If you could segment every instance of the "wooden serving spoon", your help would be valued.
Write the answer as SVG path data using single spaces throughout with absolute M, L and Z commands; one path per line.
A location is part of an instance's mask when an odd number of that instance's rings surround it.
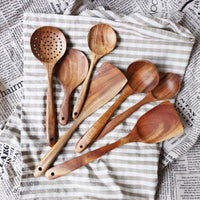
M 115 96 L 124 86 L 126 84 L 127 80 L 123 73 L 116 67 L 115 66 L 108 63 L 103 63 L 98 69 L 94 77 L 91 82 L 87 98 L 82 111 L 78 118 L 76 119 L 72 125 L 65 133 L 57 142 L 46 154 L 39 163 L 36 168 L 34 172 L 34 176 L 36 177 L 40 176 L 45 172 L 55 159 L 58 155 L 67 142 L 68 140 L 79 125 L 83 120 L 102 106 Z
M 109 53 L 115 48 L 117 40 L 117 37 L 115 31 L 109 26 L 105 24 L 97 24 L 90 29 L 88 36 L 88 44 L 92 55 L 92 59 L 86 79 L 85 79 L 80 91 L 79 96 L 77 100 L 73 109 L 73 113 L 72 116 L 75 120 L 78 116 L 83 106 L 86 96 L 89 85 L 90 80 L 94 67 L 99 59 L 105 55 Z
M 60 109 L 59 116 L 59 123 L 62 125 L 66 125 L 68 121 L 69 115 L 69 104 L 70 96 L 72 92 L 78 85 L 82 83 L 86 76 L 88 71 L 88 60 L 84 53 L 76 49 L 69 49 L 67 53 L 61 60 L 61 62 L 59 62 L 59 66 L 56 67 L 56 75 L 59 81 L 63 87 L 64 89 L 64 96 L 62 104 Z
M 103 130 L 100 134 L 96 140 L 100 139 L 112 130 L 119 124 L 132 114 L 135 111 L 140 107 L 145 104 L 150 102 L 167 99 L 173 98 L 179 92 L 180 88 L 180 80 L 178 76 L 176 74 L 172 73 L 161 73 L 160 76 L 159 84 L 149 93 L 139 102 L 135 105 L 131 107 L 122 113 L 117 116 L 107 123 Z
M 153 143 L 157 143 L 171 138 L 182 134 L 184 130 L 182 125 L 178 114 L 173 106 L 169 101 L 165 101 L 152 109 L 139 118 L 135 126 L 129 134 L 123 138 L 113 143 L 95 150 L 82 155 L 71 160 L 65 162 L 47 170 L 45 175 L 49 179 L 54 179 L 69 173 L 91 162 L 107 153 L 112 150 L 118 147 L 127 143 L 134 142 Z
M 151 63 L 147 61 L 143 60 L 139 60 L 130 64 L 127 70 L 126 75 L 128 79 L 128 82 L 126 86 L 119 97 L 115 102 L 88 130 L 80 139 L 77 143 L 75 147 L 76 152 L 81 152 L 85 149 L 86 149 L 88 145 L 92 143 L 104 127 L 107 122 L 111 116 L 121 103 L 129 96 L 136 93 L 142 93 L 151 91 L 158 84 L 159 80 L 159 74 L 155 66 Z
M 53 70 L 55 65 L 58 61 L 64 54 L 65 53 L 67 44 L 66 39 L 63 33 L 55 27 L 45 26 L 46 27 L 41 27 L 39 28 L 32 34 L 30 44 L 31 42 L 31 48 L 33 53 L 36 58 L 42 62 L 45 67 L 47 71 L 48 79 L 47 103 L 46 106 L 46 139 L 49 146 L 53 146 L 56 142 L 57 138 L 56 131 L 56 118 L 54 100 L 53 93 L 52 80 L 52 76 Z

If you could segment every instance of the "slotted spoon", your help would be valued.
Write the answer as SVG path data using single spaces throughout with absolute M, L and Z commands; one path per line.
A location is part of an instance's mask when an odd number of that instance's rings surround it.
M 47 71 L 48 81 L 47 100 L 46 109 L 46 139 L 49 146 L 53 146 L 56 142 L 57 138 L 56 129 L 56 118 L 54 100 L 53 93 L 52 80 L 52 76 L 53 70 L 55 65 L 58 61 L 64 54 L 66 50 L 67 44 L 66 39 L 64 35 L 61 31 L 54 27 L 46 26 L 38 28 L 33 34 L 32 34 L 30 43 L 32 52 L 37 59 L 40 60 L 45 67 Z

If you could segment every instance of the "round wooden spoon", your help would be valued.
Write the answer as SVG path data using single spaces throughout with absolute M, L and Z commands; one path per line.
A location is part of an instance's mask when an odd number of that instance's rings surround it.
M 53 70 L 55 65 L 58 61 L 64 54 L 65 53 L 67 44 L 66 39 L 63 33 L 55 27 L 45 26 L 46 27 L 41 27 L 34 32 L 31 37 L 31 48 L 33 53 L 36 58 L 42 62 L 46 69 L 47 70 L 48 80 L 47 102 L 46 107 L 46 139 L 49 146 L 53 146 L 56 142 L 57 138 L 56 131 L 56 118 L 54 100 L 53 93 L 52 80 L 52 76 Z
M 61 62 L 59 62 L 59 66 L 56 67 L 56 75 L 64 90 L 64 96 L 62 104 L 60 109 L 59 116 L 59 123 L 62 125 L 66 125 L 68 121 L 69 115 L 69 102 L 70 96 L 72 92 L 78 85 L 82 83 L 86 76 L 88 71 L 88 60 L 84 53 L 78 50 L 74 49 L 70 49 L 67 53 L 61 60 Z
M 75 147 L 76 152 L 82 152 L 88 145 L 92 143 L 101 131 L 111 116 L 121 103 L 129 96 L 136 93 L 143 93 L 151 91 L 158 84 L 159 80 L 159 74 L 156 68 L 153 64 L 148 61 L 144 60 L 139 60 L 129 65 L 126 74 L 128 81 L 127 85 L 126 86 L 119 97 L 115 102 L 88 130 L 80 139 L 77 143 Z
M 131 107 L 108 122 L 98 137 L 97 140 L 101 138 L 111 131 L 112 130 L 119 124 L 132 114 L 135 111 L 140 107 L 145 104 L 150 102 L 167 99 L 173 98 L 179 91 L 180 89 L 180 81 L 179 77 L 175 74 L 171 73 L 161 73 L 160 76 L 159 84 L 149 93 L 139 102 L 135 105 Z
M 88 36 L 88 44 L 91 51 L 92 56 L 92 60 L 89 69 L 87 76 L 81 88 L 78 99 L 77 100 L 73 109 L 73 113 L 72 116 L 75 120 L 78 116 L 83 106 L 86 96 L 90 80 L 91 74 L 92 76 L 93 69 L 98 60 L 105 55 L 109 53 L 115 48 L 117 40 L 117 37 L 115 31 L 109 26 L 105 24 L 97 24 L 90 29 Z
M 165 101 L 152 109 L 139 118 L 136 124 L 132 130 L 128 135 L 121 139 L 115 142 L 108 145 L 87 153 L 68 161 L 47 170 L 45 175 L 49 179 L 54 179 L 69 173 L 91 162 L 107 153 L 112 150 L 118 147 L 127 143 L 134 142 L 153 143 L 157 143 L 176 136 L 182 134 L 184 130 L 178 114 L 173 106 L 169 101 Z

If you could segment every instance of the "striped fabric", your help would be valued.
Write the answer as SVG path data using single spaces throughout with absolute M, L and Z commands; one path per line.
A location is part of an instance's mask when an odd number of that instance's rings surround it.
M 194 39 L 192 35 L 185 29 L 166 20 L 144 17 L 138 14 L 126 17 L 118 17 L 114 22 L 115 14 L 110 13 L 102 14 L 91 11 L 84 13 L 84 16 L 71 16 L 44 14 L 35 14 L 27 13 L 24 17 L 24 99 L 22 103 L 22 110 L 21 149 L 23 157 L 22 180 L 22 188 L 21 199 L 29 200 L 30 199 L 49 199 L 53 200 L 66 199 L 72 200 L 73 199 L 111 199 L 115 200 L 122 199 L 154 199 L 157 185 L 157 175 L 159 156 L 162 144 L 155 144 L 133 143 L 122 146 L 112 151 L 101 158 L 67 175 L 52 181 L 47 180 L 44 176 L 37 178 L 33 177 L 33 170 L 40 160 L 49 149 L 45 141 L 45 109 L 47 85 L 47 80 L 46 71 L 44 67 L 33 55 L 30 48 L 30 37 L 34 30 L 41 26 L 52 26 L 57 27 L 65 33 L 68 43 L 68 48 L 75 48 L 84 51 L 91 60 L 91 56 L 87 43 L 87 35 L 90 28 L 97 23 L 105 23 L 113 27 L 117 33 L 118 41 L 116 49 L 111 53 L 100 60 L 97 65 L 96 69 L 100 66 L 102 62 L 110 62 L 125 72 L 129 64 L 138 59 L 147 59 L 156 65 L 159 71 L 172 72 L 176 73 L 182 77 L 189 58 Z M 74 151 L 74 147 L 80 136 L 109 108 L 119 95 L 86 119 L 79 127 L 58 157 L 54 164 L 63 162 L 79 155 Z M 137 111 L 109 134 L 91 146 L 88 150 L 92 150 L 112 142 L 128 134 L 140 116 L 159 102 L 155 102 L 144 106 Z M 63 98 L 63 91 L 57 79 L 54 76 L 53 83 L 57 114 Z M 114 114 L 120 113 L 134 104 L 144 97 L 144 94 L 137 94 L 129 97 Z M 63 135 L 73 122 L 72 119 L 65 127 L 58 125 L 59 136 Z M 71 102 L 71 109 L 78 94 L 79 86 Z M 93 17 L 88 16 L 92 13 Z

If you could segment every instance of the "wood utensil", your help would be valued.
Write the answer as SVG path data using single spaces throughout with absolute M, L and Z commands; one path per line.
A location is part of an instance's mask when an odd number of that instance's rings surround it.
M 112 150 L 118 147 L 127 143 L 134 142 L 153 143 L 157 143 L 171 138 L 182 134 L 184 130 L 182 125 L 178 114 L 173 106 L 169 101 L 165 101 L 152 109 L 139 118 L 136 124 L 132 130 L 128 135 L 121 139 L 113 143 L 95 150 L 82 155 L 71 160 L 65 162 L 47 170 L 45 175 L 49 179 L 54 179 L 69 173 L 76 169 L 77 169 L 91 162 L 107 153 Z
M 145 104 L 150 102 L 167 99 L 173 98 L 179 91 L 180 89 L 180 80 L 178 76 L 176 74 L 172 73 L 161 73 L 160 75 L 160 79 L 158 85 L 150 92 L 139 102 L 114 118 L 106 124 L 106 125 L 96 140 L 100 139 L 112 130 L 119 124 L 132 114 L 135 111 L 140 107 Z
M 39 163 L 35 169 L 34 174 L 35 177 L 41 176 L 48 168 L 58 155 L 59 153 L 65 145 L 72 134 L 83 120 L 102 106 L 115 96 L 123 87 L 126 84 L 127 80 L 123 73 L 116 67 L 115 66 L 108 63 L 103 63 L 99 68 L 95 74 L 95 75 L 90 85 L 88 95 L 82 111 L 78 118 L 76 119 L 72 125 L 65 133 L 57 142 L 46 154 Z
M 86 76 L 88 71 L 88 60 L 84 53 L 76 49 L 70 49 L 65 56 L 63 56 L 61 60 L 58 64 L 60 64 L 55 68 L 56 72 L 56 75 L 64 90 L 64 96 L 62 104 L 60 109 L 59 116 L 59 123 L 62 125 L 66 125 L 68 121 L 69 115 L 69 104 L 70 96 L 72 92 L 78 85 L 82 83 Z
M 31 42 L 31 49 L 35 57 L 42 62 L 42 63 L 45 67 L 47 71 L 48 83 L 47 97 L 46 112 L 46 139 L 49 146 L 53 146 L 56 142 L 57 138 L 56 131 L 56 118 L 54 100 L 53 93 L 52 80 L 52 76 L 53 70 L 55 65 L 58 61 L 64 54 L 65 53 L 67 44 L 66 39 L 63 33 L 55 27 L 45 26 L 46 27 L 41 27 L 39 28 L 32 34 L 30 44 Z
M 105 24 L 97 24 L 91 28 L 88 34 L 88 45 L 90 49 L 92 56 L 92 60 L 89 69 L 86 79 L 85 79 L 80 91 L 79 96 L 74 106 L 72 116 L 75 120 L 78 116 L 83 106 L 86 96 L 89 85 L 90 80 L 94 67 L 99 59 L 105 55 L 109 53 L 115 48 L 117 40 L 117 37 L 115 31 L 109 26 Z
M 126 86 L 119 97 L 115 102 L 88 130 L 80 139 L 77 143 L 75 147 L 76 152 L 81 152 L 85 149 L 86 149 L 88 145 L 92 143 L 104 127 L 107 122 L 111 116 L 121 103 L 129 96 L 133 94 L 138 93 L 148 92 L 150 91 L 158 84 L 159 80 L 159 74 L 156 68 L 153 64 L 148 61 L 143 60 L 139 60 L 130 64 L 127 70 L 126 74 L 128 81 L 128 82 Z

